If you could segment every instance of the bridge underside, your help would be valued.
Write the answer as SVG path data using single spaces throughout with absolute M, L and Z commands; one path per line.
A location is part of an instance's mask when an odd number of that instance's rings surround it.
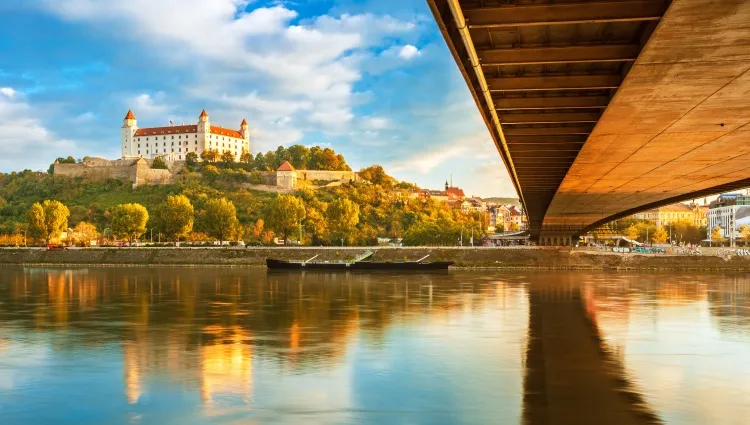
M 466 79 L 528 213 L 532 235 L 571 236 L 608 221 L 649 208 L 750 185 L 750 4 L 750 0 L 673 0 L 567 1 L 563 3 L 529 0 L 427 0 Z

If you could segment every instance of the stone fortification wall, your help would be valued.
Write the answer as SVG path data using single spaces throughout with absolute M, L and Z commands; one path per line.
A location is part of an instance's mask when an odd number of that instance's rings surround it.
M 53 174 L 57 176 L 74 177 L 83 177 L 91 179 L 100 179 L 102 180 L 111 178 L 116 179 L 130 180 L 131 174 L 131 168 L 130 164 L 124 165 L 88 165 L 81 162 L 76 164 L 55 164 Z
M 169 184 L 174 183 L 176 175 L 169 170 L 159 169 L 151 169 L 145 164 L 142 166 L 136 166 L 134 171 L 135 175 L 132 181 L 133 181 L 134 185 L 150 185 Z
M 148 185 L 169 184 L 174 182 L 176 175 L 185 165 L 184 161 L 167 162 L 168 169 L 151 169 L 152 160 L 133 158 L 110 160 L 101 158 L 85 157 L 82 163 L 70 164 L 54 164 L 54 175 L 69 177 L 82 177 L 95 180 L 114 179 L 127 180 L 136 185 Z
M 276 172 L 260 172 L 263 177 L 263 185 L 274 186 L 278 185 L 277 184 L 277 176 Z
M 337 181 L 346 182 L 359 181 L 359 177 L 352 171 L 336 171 L 314 170 L 297 170 L 297 179 L 311 181 L 317 180 L 324 181 Z

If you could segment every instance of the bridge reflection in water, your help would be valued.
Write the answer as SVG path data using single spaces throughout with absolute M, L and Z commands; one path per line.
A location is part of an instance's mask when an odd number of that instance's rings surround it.
M 596 310 L 592 293 L 583 291 L 580 285 L 553 282 L 529 287 L 529 321 L 524 384 L 524 422 L 529 425 L 550 424 L 592 425 L 606 423 L 611 425 L 628 424 L 656 424 L 661 422 L 629 381 L 623 366 L 615 354 L 607 349 L 601 338 L 596 319 Z

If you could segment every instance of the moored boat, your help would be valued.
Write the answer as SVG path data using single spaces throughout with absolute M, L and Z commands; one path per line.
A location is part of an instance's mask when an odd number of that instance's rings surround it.
M 383 261 L 360 261 L 372 255 L 369 251 L 368 253 L 350 262 L 342 261 L 311 261 L 318 256 L 305 261 L 291 261 L 268 258 L 266 260 L 267 268 L 272 269 L 299 270 L 446 270 L 455 262 L 449 261 L 445 261 L 423 262 L 429 255 L 415 261 L 401 261 L 397 262 Z

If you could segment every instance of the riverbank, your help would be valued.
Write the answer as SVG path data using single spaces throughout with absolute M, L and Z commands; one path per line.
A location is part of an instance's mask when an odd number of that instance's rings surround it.
M 428 261 L 455 261 L 455 268 L 471 268 L 553 270 L 673 270 L 696 271 L 750 271 L 750 256 L 734 255 L 725 250 L 716 255 L 677 255 L 622 253 L 576 250 L 565 248 L 536 247 L 502 248 L 369 248 L 375 252 L 372 261 L 416 260 L 429 254 Z M 293 260 L 308 259 L 318 254 L 317 260 L 349 260 L 366 251 L 368 248 L 254 248 L 95 248 L 62 250 L 26 249 L 22 248 L 0 249 L 0 265 L 51 266 L 210 266 L 236 267 L 264 267 L 266 257 Z

